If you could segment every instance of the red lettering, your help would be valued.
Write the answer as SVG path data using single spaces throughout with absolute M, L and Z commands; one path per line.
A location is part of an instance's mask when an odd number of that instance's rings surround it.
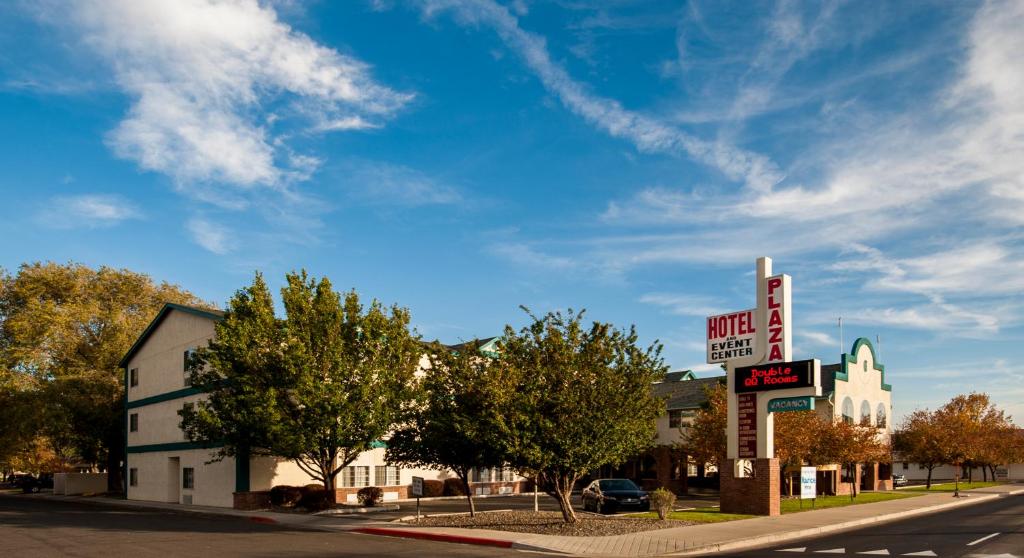
M 772 308 L 773 309 L 778 308 L 782 305 L 781 304 L 775 300 L 774 295 L 769 295 L 768 300 L 768 308 Z
M 782 360 L 781 350 L 779 345 L 772 345 L 770 351 L 769 360 Z
M 733 314 L 729 316 L 730 330 L 729 335 L 732 336 L 737 334 L 736 329 L 736 323 L 738 316 L 737 314 Z
M 781 287 L 783 282 L 781 277 L 772 277 L 768 279 L 768 294 L 771 295 L 777 288 Z
M 707 335 L 708 339 L 714 339 L 718 337 L 717 332 L 716 321 L 713 317 L 707 319 L 707 328 L 708 332 Z
M 769 343 L 780 343 L 783 341 L 782 336 L 783 329 L 780 327 L 776 328 L 770 328 L 769 331 L 771 335 L 769 339 Z
M 725 315 L 718 318 L 718 331 L 719 337 L 724 337 L 728 335 L 727 330 L 728 319 Z
M 778 310 L 774 310 L 770 315 L 768 326 L 773 326 L 777 325 L 780 326 L 782 325 L 781 314 Z
M 746 316 L 747 320 L 747 333 L 755 333 L 754 321 L 752 312 L 747 312 Z

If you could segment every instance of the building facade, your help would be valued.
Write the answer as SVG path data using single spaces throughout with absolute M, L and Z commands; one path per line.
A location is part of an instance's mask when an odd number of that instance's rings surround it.
M 187 355 L 214 339 L 216 323 L 224 316 L 221 312 L 167 303 L 120 362 L 125 371 L 126 495 L 127 499 L 225 507 L 257 507 L 263 504 L 270 489 L 278 485 L 300 486 L 319 482 L 314 480 L 294 463 L 285 459 L 265 456 L 216 458 L 217 447 L 188 441 L 180 427 L 179 411 L 186 405 L 192 405 L 208 396 L 192 386 L 186 369 Z M 382 489 L 385 501 L 409 498 L 413 475 L 430 480 L 443 480 L 453 475 L 445 471 L 397 468 L 385 462 L 385 442 L 378 442 L 374 448 L 361 454 L 338 474 L 336 500 L 342 502 L 355 502 L 358 489 L 375 485 Z M 473 472 L 471 488 L 478 494 L 517 492 L 525 488 L 525 481 L 506 470 L 482 469 Z

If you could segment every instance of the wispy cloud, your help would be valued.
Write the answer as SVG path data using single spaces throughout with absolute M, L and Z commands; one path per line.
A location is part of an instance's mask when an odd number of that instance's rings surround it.
M 371 204 L 393 207 L 412 207 L 428 205 L 450 205 L 462 203 L 464 198 L 459 189 L 421 171 L 402 165 L 376 161 L 354 160 L 341 165 L 344 186 L 354 198 Z
M 518 54 L 546 88 L 560 99 L 564 106 L 610 135 L 630 141 L 640 150 L 646 152 L 685 155 L 719 170 L 730 179 L 741 180 L 754 190 L 767 190 L 783 178 L 777 166 L 764 156 L 741 149 L 721 141 L 706 141 L 655 118 L 623 107 L 619 101 L 592 93 L 588 87 L 572 78 L 565 68 L 552 60 L 544 38 L 520 27 L 518 18 L 505 7 L 490 0 L 420 0 L 425 14 L 429 18 L 442 11 L 453 11 L 458 21 L 468 25 L 484 25 L 492 27 L 507 47 Z
M 117 84 L 133 99 L 127 116 L 107 138 L 117 155 L 135 161 L 143 168 L 167 174 L 180 183 L 208 182 L 246 187 L 261 185 L 278 187 L 306 171 L 292 167 L 279 144 L 285 137 L 266 121 L 264 107 L 272 100 L 292 105 L 291 114 L 314 118 L 310 125 L 327 131 L 371 128 L 407 103 L 411 97 L 374 82 L 367 64 L 319 44 L 278 19 L 273 4 L 261 4 L 254 0 L 150 2 L 84 0 L 61 4 L 42 16 L 71 23 L 89 45 L 113 66 Z
M 143 216 L 138 208 L 132 203 L 120 196 L 103 194 L 84 194 L 86 195 L 60 196 L 51 198 L 36 216 L 37 221 L 46 226 L 54 228 L 97 228 L 114 226 L 126 220 L 139 219 Z
M 656 306 L 664 309 L 671 314 L 686 316 L 703 317 L 723 313 L 723 307 L 718 300 L 711 297 L 698 295 L 675 293 L 649 293 L 640 297 L 639 302 Z
M 194 241 L 205 249 L 217 255 L 223 255 L 232 251 L 235 246 L 235 241 L 230 230 L 224 226 L 206 219 L 197 217 L 189 220 L 186 226 Z

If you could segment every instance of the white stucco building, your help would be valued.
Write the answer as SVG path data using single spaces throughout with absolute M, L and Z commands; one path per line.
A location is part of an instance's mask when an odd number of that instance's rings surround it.
M 224 315 L 220 312 L 167 303 L 120 362 L 125 371 L 126 497 L 130 499 L 225 507 L 243 507 L 254 500 L 245 496 L 266 491 L 277 485 L 299 486 L 317 483 L 290 461 L 271 457 L 229 458 L 214 462 L 216 448 L 188 441 L 180 427 L 179 410 L 207 396 L 191 386 L 185 364 L 188 353 L 209 343 L 215 335 L 215 324 Z M 354 502 L 358 489 L 368 486 L 382 487 L 385 501 L 407 498 L 413 475 L 430 480 L 443 480 L 453 475 L 437 470 L 399 469 L 384 462 L 385 449 L 382 442 L 378 447 L 363 453 L 337 476 L 338 500 Z M 504 470 L 482 469 L 473 473 L 474 490 L 478 495 L 521 490 L 521 479 Z

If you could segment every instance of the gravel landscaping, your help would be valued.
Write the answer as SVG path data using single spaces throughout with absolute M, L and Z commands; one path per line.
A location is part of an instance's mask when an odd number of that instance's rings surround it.
M 527 533 L 568 536 L 601 536 L 618 535 L 695 524 L 695 522 L 669 520 L 645 519 L 616 516 L 604 516 L 588 513 L 577 513 L 580 522 L 573 524 L 564 523 L 560 512 L 503 511 L 501 512 L 478 512 L 475 518 L 465 515 L 456 515 L 423 517 L 419 521 L 413 520 L 405 521 L 409 524 L 436 527 L 452 527 L 488 529 Z

